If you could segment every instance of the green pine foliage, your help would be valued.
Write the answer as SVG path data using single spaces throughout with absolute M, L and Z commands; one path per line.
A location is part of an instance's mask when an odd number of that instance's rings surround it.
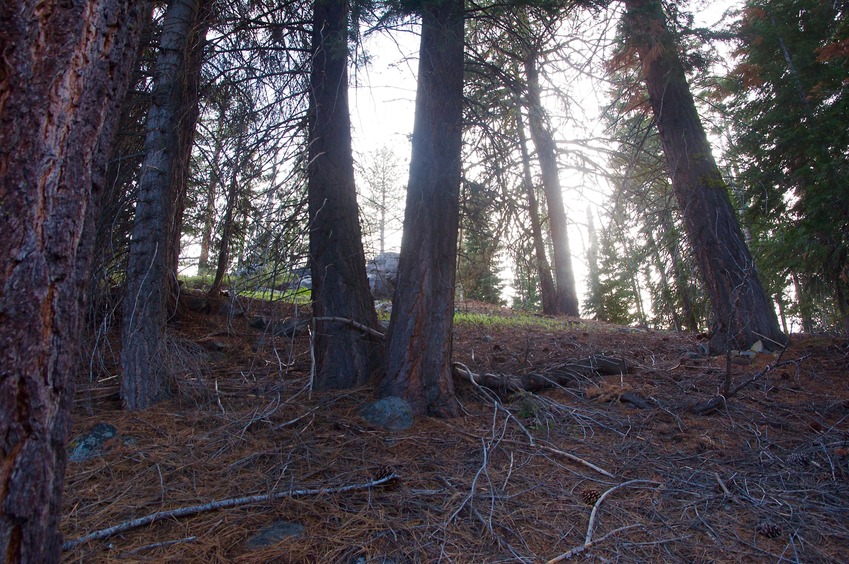
M 497 228 L 492 221 L 492 208 L 497 199 L 497 195 L 483 185 L 475 182 L 465 182 L 461 207 L 461 230 L 462 236 L 459 253 L 457 275 L 458 286 L 462 287 L 464 298 L 501 305 L 503 284 L 498 274 L 498 255 L 499 239 L 496 234 Z
M 780 296 L 792 281 L 798 294 L 788 313 L 800 316 L 808 328 L 830 329 L 842 317 L 844 326 L 849 325 L 849 190 L 845 187 L 849 168 L 849 90 L 849 28 L 846 2 L 822 2 L 818 0 L 748 0 L 739 25 L 739 61 L 730 78 L 735 132 L 733 154 L 741 172 L 739 181 L 745 186 L 747 222 L 751 227 L 755 242 L 753 249 L 772 293 Z

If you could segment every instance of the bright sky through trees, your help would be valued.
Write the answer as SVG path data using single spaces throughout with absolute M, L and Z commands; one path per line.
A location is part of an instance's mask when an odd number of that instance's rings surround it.
M 409 138 L 413 126 L 417 56 L 419 38 L 417 26 L 391 33 L 375 33 L 367 36 L 357 50 L 357 59 L 362 61 L 364 55 L 368 62 L 351 71 L 350 100 L 354 154 L 360 156 L 384 146 L 392 148 L 402 162 L 408 163 L 410 149 Z M 569 90 L 572 97 L 580 102 L 581 107 L 564 108 L 553 94 L 544 102 L 550 114 L 559 150 L 589 150 L 585 142 L 594 139 L 589 145 L 603 150 L 604 125 L 599 110 L 606 102 L 606 86 L 587 76 L 564 74 L 575 70 L 564 69 L 562 77 L 547 68 L 552 89 Z M 561 168 L 561 181 L 566 209 L 570 222 L 570 237 L 579 299 L 586 295 L 586 253 L 588 242 L 586 235 L 586 210 L 589 205 L 596 216 L 610 188 L 602 176 L 583 174 Z M 702 1 L 690 2 L 696 26 L 714 27 L 729 8 L 743 5 L 740 0 Z M 387 241 L 387 250 L 400 249 L 400 237 Z M 505 272 L 506 292 L 511 294 L 512 273 Z M 604 164 L 605 156 L 597 151 L 592 155 L 596 163 Z M 600 27 L 585 29 L 588 36 L 601 34 Z M 407 167 L 404 163 L 399 184 L 406 184 Z M 608 26 L 607 33 L 615 33 L 615 26 Z M 591 24 L 594 20 L 581 16 L 584 21 Z M 603 61 L 597 60 L 595 73 Z M 566 121 L 567 111 L 573 119 Z M 619 5 L 610 8 L 619 11 Z M 588 56 L 578 51 L 580 57 Z

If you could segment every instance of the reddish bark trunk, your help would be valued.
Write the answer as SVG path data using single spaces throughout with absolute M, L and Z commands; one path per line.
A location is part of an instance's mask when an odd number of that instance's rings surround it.
M 371 328 L 377 328 L 377 319 L 366 274 L 355 187 L 347 90 L 347 47 L 348 13 L 346 0 L 319 0 L 314 5 L 313 54 L 311 80 L 310 135 L 308 177 L 313 313 L 316 318 L 346 318 Z M 317 319 L 314 347 L 317 364 L 315 386 L 319 388 L 351 388 L 369 382 L 381 366 L 383 346 L 380 341 L 342 322 Z
M 656 119 L 675 195 L 682 212 L 686 232 L 690 240 L 703 282 L 712 307 L 712 349 L 718 351 L 747 348 L 760 339 L 766 347 L 775 348 L 785 342 L 772 304 L 764 291 L 729 198 L 727 187 L 714 160 L 678 55 L 678 49 L 666 26 L 665 17 L 659 0 L 627 0 L 626 21 L 632 42 L 639 55 L 651 105 Z
M 413 142 L 397 290 L 394 297 L 389 336 L 387 373 L 378 390 L 381 396 L 403 396 L 412 406 L 415 413 L 454 417 L 460 412 L 455 396 L 451 372 L 452 338 L 461 170 L 463 61 L 463 3 L 459 0 L 424 2 Z
M 0 554 L 6 562 L 58 562 L 62 542 L 58 532 L 74 371 L 78 357 L 82 301 L 91 263 L 93 224 L 103 187 L 107 152 L 119 113 L 118 104 L 126 91 L 146 2 L 106 1 L 50 3 L 33 1 L 4 1 L 0 8 L 0 137 L 4 140 L 0 153 L 0 230 L 5 236 L 0 251 L 0 432 Z

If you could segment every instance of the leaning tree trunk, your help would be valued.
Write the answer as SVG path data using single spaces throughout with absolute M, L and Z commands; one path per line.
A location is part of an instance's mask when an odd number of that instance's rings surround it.
M 772 304 L 765 292 L 731 204 L 726 185 L 714 160 L 678 55 L 678 48 L 667 28 L 660 0 L 626 0 L 626 25 L 631 40 L 639 55 L 651 105 L 656 119 L 675 194 L 682 212 L 684 223 L 712 309 L 712 331 L 711 348 L 716 351 L 747 348 L 760 339 L 766 347 L 775 348 L 780 346 L 787 340 L 781 331 Z
M 463 2 L 459 0 L 434 0 L 423 4 L 421 42 L 411 162 L 397 287 L 393 302 L 389 335 L 387 373 L 378 390 L 382 396 L 402 396 L 412 405 L 414 412 L 453 417 L 460 412 L 453 388 L 451 362 L 461 166 L 463 63 Z
M 193 50 L 199 49 L 205 35 L 204 18 L 209 12 L 211 0 L 174 0 L 167 9 L 154 71 L 153 101 L 148 114 L 144 161 L 139 182 L 134 224 L 127 270 L 127 285 L 123 324 L 121 398 L 126 409 L 143 409 L 165 398 L 169 392 L 166 368 L 163 357 L 165 346 L 165 326 L 176 295 L 176 256 L 178 252 L 179 229 L 188 161 L 197 114 L 198 99 L 196 81 L 192 75 L 200 70 L 188 66 Z
M 525 60 L 525 68 L 528 92 L 529 125 L 532 139 L 536 148 L 541 170 L 542 181 L 546 197 L 553 248 L 558 313 L 578 317 L 580 314 L 568 235 L 568 222 L 564 207 L 556 156 L 556 145 L 545 121 L 543 108 L 541 103 L 538 70 L 536 66 L 535 54 L 531 53 Z
M 8 0 L 0 4 L 0 134 L 0 231 L 5 239 L 0 249 L 0 402 L 0 553 L 6 562 L 59 562 L 62 540 L 57 528 L 60 517 L 74 371 L 77 366 L 83 301 L 91 263 L 94 223 L 104 186 L 106 160 L 119 114 L 119 102 L 126 92 L 140 29 L 148 3 L 111 0 L 53 3 L 30 0 Z
M 313 48 L 309 134 L 308 199 L 310 226 L 310 259 L 312 278 L 313 315 L 316 320 L 314 347 L 316 362 L 316 378 L 314 384 L 317 388 L 350 388 L 367 383 L 380 368 L 383 350 L 380 341 L 337 319 L 343 318 L 376 329 L 377 319 L 367 280 L 355 188 L 347 88 L 347 51 L 348 9 L 346 0 L 319 0 L 314 5 Z
M 221 223 L 221 236 L 214 278 L 208 293 L 210 297 L 218 295 L 230 262 L 230 251 L 235 230 L 236 214 L 236 208 L 239 197 L 239 167 L 235 166 L 230 172 L 231 176 L 227 194 L 225 213 Z M 241 160 L 241 139 L 237 146 L 235 158 L 237 162 Z
M 528 208 L 532 238 L 536 260 L 535 264 L 540 283 L 540 294 L 543 313 L 547 315 L 554 315 L 558 314 L 556 288 L 553 280 L 549 263 L 546 255 L 538 204 L 533 183 L 530 164 L 530 159 L 520 105 L 517 109 L 517 128 L 522 161 L 523 177 L 523 184 L 528 202 Z

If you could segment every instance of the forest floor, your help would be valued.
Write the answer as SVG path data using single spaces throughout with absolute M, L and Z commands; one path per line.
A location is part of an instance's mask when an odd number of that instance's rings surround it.
M 451 421 L 420 417 L 408 430 L 392 432 L 369 426 L 357 412 L 375 398 L 369 389 L 320 393 L 309 391 L 310 353 L 308 333 L 291 338 L 266 338 L 248 322 L 259 314 L 279 319 L 308 314 L 308 307 L 244 301 L 245 316 L 187 312 L 173 325 L 169 363 L 177 375 L 177 396 L 144 412 L 121 411 L 114 358 L 116 338 L 100 344 L 109 352 L 99 370 L 78 383 L 74 409 L 74 436 L 106 421 L 119 431 L 98 457 L 68 464 L 61 528 L 66 541 L 152 513 L 256 494 L 282 492 L 279 498 L 168 518 L 100 540 L 84 542 L 63 553 L 68 562 L 330 562 L 346 564 L 428 562 L 543 562 L 557 558 L 588 562 L 846 562 L 849 547 L 849 338 L 793 335 L 786 351 L 745 357 L 700 357 L 698 335 L 612 326 L 594 321 L 536 316 L 464 303 L 455 325 L 454 358 L 477 373 L 536 374 L 598 353 L 626 361 L 626 375 L 577 375 L 570 385 L 533 393 L 490 393 L 458 377 L 456 388 L 465 414 Z M 752 381 L 713 410 L 698 410 L 721 391 L 730 367 L 733 387 Z M 283 527 L 274 542 L 257 548 L 255 536 L 274 523 Z M 622 399 L 635 396 L 645 401 L 642 408 Z M 363 486 L 341 493 L 334 488 L 351 485 Z

